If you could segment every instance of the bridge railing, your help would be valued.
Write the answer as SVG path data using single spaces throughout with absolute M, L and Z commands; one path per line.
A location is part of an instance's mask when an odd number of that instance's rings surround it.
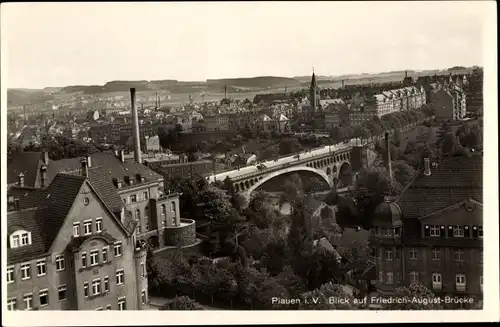
M 315 161 L 333 155 L 337 152 L 351 149 L 351 147 L 341 149 L 337 149 L 337 151 L 333 151 L 330 153 L 326 153 L 310 158 L 298 159 L 295 161 L 278 165 L 271 168 L 266 168 L 253 172 L 240 175 L 233 179 L 234 183 L 244 179 L 261 175 L 263 173 L 270 173 L 281 170 L 287 167 L 292 167 L 300 165 L 304 163 Z

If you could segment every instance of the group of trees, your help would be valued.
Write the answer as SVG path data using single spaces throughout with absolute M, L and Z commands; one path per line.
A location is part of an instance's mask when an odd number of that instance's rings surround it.
M 176 188 L 183 193 L 181 197 L 181 207 L 183 216 L 201 221 L 208 218 L 211 226 L 209 230 L 220 243 L 220 250 L 211 254 L 228 256 L 215 262 L 208 258 L 187 259 L 178 253 L 170 259 L 155 258 L 148 262 L 150 273 L 150 286 L 163 294 L 173 289 L 176 294 L 189 296 L 196 299 L 203 297 L 232 303 L 246 304 L 254 308 L 286 308 L 270 301 L 272 297 L 291 298 L 322 287 L 323 284 L 340 283 L 344 272 L 333 254 L 314 248 L 313 243 L 316 238 L 326 237 L 333 241 L 333 237 L 340 232 L 334 216 L 328 214 L 312 217 L 312 213 L 305 203 L 306 199 L 303 185 L 298 174 L 286 182 L 284 200 L 289 201 L 292 206 L 291 214 L 288 220 L 277 210 L 267 193 L 259 191 L 254 194 L 248 203 L 240 196 L 232 191 L 230 179 L 210 186 L 201 178 L 176 182 Z M 339 286 L 329 293 L 335 291 L 338 296 L 347 296 Z M 348 257 L 349 249 L 342 250 Z
M 405 128 L 406 126 L 424 121 L 428 117 L 433 116 L 433 108 L 429 105 L 424 105 L 424 107 L 417 110 L 412 110 L 397 112 L 385 115 L 380 118 L 375 116 L 359 125 L 354 127 L 348 126 L 336 126 L 330 130 L 330 135 L 333 140 L 337 142 L 353 138 L 368 139 L 380 136 L 384 131 Z
M 43 136 L 39 146 L 31 143 L 28 146 L 24 147 L 24 151 L 48 151 L 50 160 L 56 160 L 79 157 L 95 153 L 104 150 L 92 144 L 88 144 L 80 140 L 68 138 L 60 135 L 54 136 Z

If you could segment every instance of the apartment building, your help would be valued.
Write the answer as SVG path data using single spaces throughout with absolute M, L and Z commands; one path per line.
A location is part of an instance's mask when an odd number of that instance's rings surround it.
M 377 289 L 383 294 L 392 294 L 396 287 L 408 285 L 413 282 L 420 282 L 437 295 L 469 298 L 473 297 L 477 302 L 482 300 L 483 282 L 483 243 L 482 174 L 483 161 L 481 156 L 444 158 L 440 163 L 431 163 L 429 159 L 425 160 L 425 167 L 404 189 L 396 201 L 383 203 L 376 209 L 370 242 L 377 254 Z
M 440 89 L 435 90 L 430 93 L 430 103 L 432 103 L 435 111 L 435 116 L 437 120 L 460 120 L 465 118 L 466 112 L 466 98 L 465 93 L 458 90 L 452 89 L 438 88 Z
M 146 308 L 148 301 L 146 262 L 146 249 L 136 242 L 134 231 L 136 224 L 123 210 L 117 214 L 105 202 L 91 181 L 84 176 L 57 174 L 47 189 L 25 189 L 23 197 L 10 196 L 7 218 L 8 234 L 7 265 L 6 275 L 7 283 L 7 309 L 12 310 L 141 310 Z
M 229 115 L 225 114 L 217 114 L 213 115 L 207 115 L 203 116 L 204 126 L 205 124 L 206 131 L 210 132 L 211 131 L 225 131 L 229 130 Z
M 374 102 L 375 115 L 382 117 L 383 115 L 390 114 L 395 112 L 411 110 L 417 109 L 423 106 L 426 102 L 426 93 L 423 87 L 418 88 L 414 86 L 411 86 L 402 88 L 384 91 L 374 95 L 375 104 Z

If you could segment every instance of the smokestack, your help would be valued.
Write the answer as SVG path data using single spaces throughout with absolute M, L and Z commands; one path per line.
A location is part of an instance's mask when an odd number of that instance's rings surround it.
M 343 89 L 345 86 L 345 81 L 342 79 L 341 84 Z
M 125 161 L 125 154 L 124 150 L 120 150 L 119 154 L 120 160 L 122 163 Z
M 18 176 L 18 186 L 23 187 L 24 187 L 24 175 L 23 173 L 19 173 Z
M 140 163 L 142 163 L 141 156 L 140 140 L 139 133 L 139 124 L 138 115 L 135 103 L 135 88 L 131 88 L 130 90 L 131 98 L 131 107 L 133 118 L 133 134 L 134 152 L 134 156 L 135 162 Z
M 159 100 L 158 96 L 158 92 L 156 92 L 156 108 L 157 110 L 159 106 L 158 105 L 158 98 Z
M 48 186 L 47 183 L 47 167 L 44 165 L 43 164 L 40 168 L 41 176 L 41 188 L 44 188 Z
M 425 176 L 429 176 L 431 175 L 430 162 L 430 158 L 424 158 L 424 174 Z
M 92 167 L 91 161 L 91 157 L 90 155 L 86 155 L 87 166 L 90 168 Z
M 49 154 L 47 150 L 44 150 L 42 154 L 43 156 L 43 161 L 44 165 L 48 165 L 49 163 Z
M 81 161 L 81 175 L 84 177 L 88 177 L 88 167 L 86 158 L 82 158 Z
M 225 93 L 224 97 L 226 100 L 227 96 L 227 86 L 225 86 L 224 89 L 224 93 Z
M 390 146 L 389 137 L 389 133 L 387 132 L 385 132 L 385 143 L 387 154 L 387 159 L 386 166 L 388 170 L 389 176 L 392 182 L 392 172 L 391 157 Z
M 405 78 L 409 77 L 408 76 L 408 74 L 406 70 L 405 72 Z

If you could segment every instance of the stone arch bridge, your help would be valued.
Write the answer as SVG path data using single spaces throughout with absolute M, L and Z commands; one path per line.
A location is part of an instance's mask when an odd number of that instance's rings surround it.
M 255 166 L 250 166 L 213 175 L 208 178 L 210 182 L 223 181 L 228 177 L 232 180 L 233 189 L 248 198 L 250 198 L 251 193 L 267 182 L 277 177 L 285 174 L 294 173 L 311 175 L 315 175 L 330 186 L 337 185 L 340 183 L 344 186 L 352 184 L 353 177 L 357 171 L 359 171 L 366 162 L 366 147 L 362 146 L 354 146 L 350 144 L 343 144 L 340 146 L 328 146 L 291 156 L 272 161 L 263 162 Z

